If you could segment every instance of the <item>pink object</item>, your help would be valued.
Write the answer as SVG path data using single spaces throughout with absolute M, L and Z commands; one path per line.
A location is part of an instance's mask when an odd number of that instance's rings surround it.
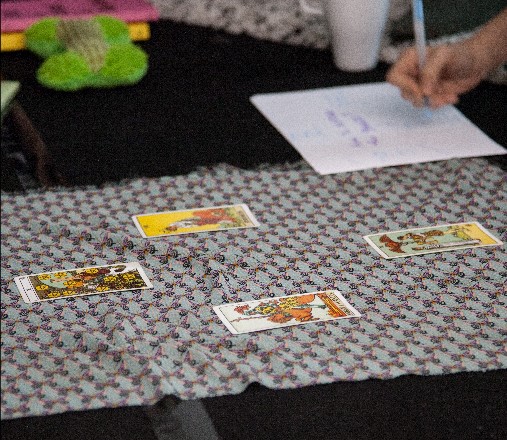
M 141 22 L 154 21 L 159 18 L 159 13 L 155 7 L 146 0 L 82 0 L 78 1 L 72 0 L 33 0 L 23 1 L 1 0 L 1 32 L 21 32 L 37 21 L 45 17 L 78 18 L 89 18 L 96 15 L 109 15 L 127 22 Z

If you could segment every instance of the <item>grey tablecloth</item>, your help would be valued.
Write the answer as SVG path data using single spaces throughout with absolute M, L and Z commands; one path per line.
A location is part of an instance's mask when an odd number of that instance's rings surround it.
M 248 171 L 222 166 L 201 170 L 185 176 L 135 180 L 104 187 L 2 195 L 2 414 L 4 418 L 57 413 L 72 410 L 153 403 L 165 394 L 187 399 L 237 393 L 255 381 L 272 388 L 288 388 L 335 381 L 394 377 L 405 374 L 437 374 L 505 368 L 507 331 L 506 289 L 507 253 L 504 246 L 471 249 L 392 260 L 381 259 L 363 240 L 363 234 L 414 227 L 476 220 L 504 242 L 507 237 L 507 179 L 504 171 L 484 159 L 464 159 L 320 176 L 303 163 Z M 362 313 L 362 317 L 233 336 L 212 311 L 212 305 L 335 288 Z M 44 271 L 139 260 L 155 286 L 151 289 L 58 300 L 27 305 L 22 301 L 13 281 L 15 276 Z M 148 239 L 141 238 L 131 219 L 132 214 L 246 202 L 261 225 L 256 228 Z

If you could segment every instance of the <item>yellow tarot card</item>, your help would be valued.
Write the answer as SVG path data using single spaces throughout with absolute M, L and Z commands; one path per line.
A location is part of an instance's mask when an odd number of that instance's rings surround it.
M 244 228 L 257 227 L 259 224 L 249 209 L 245 204 L 239 204 L 235 205 L 227 205 L 215 207 L 201 208 L 142 214 L 133 216 L 132 218 L 138 230 L 144 238 L 149 238 L 174 235 Z

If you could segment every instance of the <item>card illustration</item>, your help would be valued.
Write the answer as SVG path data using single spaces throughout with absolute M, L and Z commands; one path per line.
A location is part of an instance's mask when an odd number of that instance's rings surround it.
M 138 262 L 135 262 L 101 266 L 97 266 L 35 274 L 24 276 L 16 277 L 15 282 L 25 302 L 29 303 L 50 300 L 59 298 L 79 296 L 149 288 L 153 287 Z
M 381 256 L 387 259 L 439 252 L 450 251 L 467 248 L 500 245 L 503 243 L 491 234 L 477 222 L 468 222 L 464 223 L 449 224 L 423 228 L 416 228 L 376 234 L 364 236 L 364 238 Z
M 162 212 L 136 215 L 132 217 L 135 224 L 142 236 L 146 238 L 201 232 L 214 231 L 233 229 L 255 227 L 259 225 L 247 206 L 244 204 L 233 205 Z
M 244 302 L 216 306 L 212 307 L 224 324 L 233 334 L 246 333 L 307 323 L 334 320 L 361 316 L 343 297 L 340 292 L 333 290 L 324 291 Z

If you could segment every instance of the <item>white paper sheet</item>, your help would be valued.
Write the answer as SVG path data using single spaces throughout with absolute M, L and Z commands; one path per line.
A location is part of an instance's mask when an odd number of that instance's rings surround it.
M 454 107 L 449 106 L 436 110 L 418 109 L 402 99 L 397 88 L 387 83 L 368 84 L 289 92 L 253 95 L 250 100 L 258 109 L 298 151 L 309 164 L 320 174 L 330 174 L 365 169 L 456 158 L 506 154 L 507 150 L 491 139 Z

